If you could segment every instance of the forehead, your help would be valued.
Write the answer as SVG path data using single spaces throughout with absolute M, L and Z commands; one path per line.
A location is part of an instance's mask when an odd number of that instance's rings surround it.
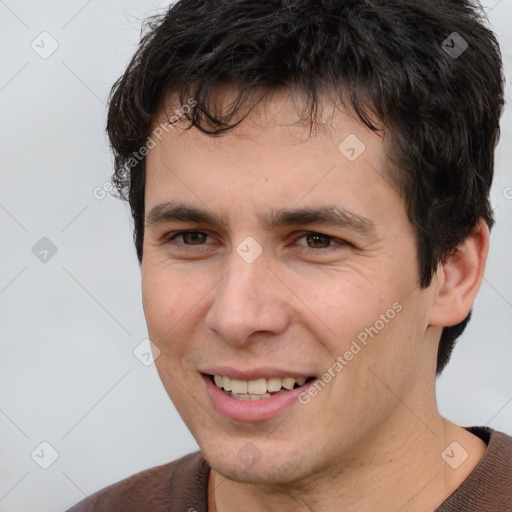
M 210 92 L 203 105 L 209 114 L 201 117 L 203 121 L 210 115 L 226 120 L 232 125 L 237 124 L 236 129 L 226 130 L 222 135 L 222 139 L 239 138 L 252 138 L 257 130 L 268 131 L 279 128 L 282 136 L 288 134 L 290 142 L 299 142 L 315 135 L 331 136 L 334 142 L 344 131 L 360 132 L 368 132 L 365 136 L 374 135 L 361 121 L 353 110 L 349 110 L 341 101 L 336 92 L 326 92 L 318 96 L 312 111 L 310 97 L 299 90 L 284 87 L 271 90 L 259 88 L 255 88 L 244 94 L 243 101 L 239 101 L 239 92 L 232 86 L 219 84 L 212 87 Z M 189 123 L 185 116 L 197 102 L 192 96 L 180 98 L 176 93 L 169 93 L 164 99 L 153 121 L 152 129 L 170 125 L 172 132 L 178 132 L 188 127 Z M 202 126 L 209 130 L 215 129 L 213 125 L 203 122 Z M 375 125 L 380 125 L 376 120 L 372 119 Z M 348 100 L 344 103 L 349 104 Z
M 288 90 L 279 90 L 265 96 L 256 93 L 244 103 L 230 122 L 242 121 L 238 126 L 218 136 L 207 135 L 196 128 L 186 129 L 189 124 L 183 115 L 190 112 L 192 101 L 186 99 L 181 105 L 175 94 L 168 96 L 153 124 L 153 134 L 160 128 L 160 137 L 153 137 L 155 143 L 147 157 L 146 214 L 152 207 L 169 200 L 178 200 L 218 209 L 228 214 L 234 210 L 241 214 L 251 208 L 276 209 L 300 203 L 302 207 L 316 206 L 321 201 L 342 206 L 361 206 L 361 194 L 353 194 L 358 189 L 364 192 L 364 203 L 369 203 L 386 194 L 397 199 L 386 169 L 387 162 L 381 138 L 369 129 L 354 115 L 346 111 L 339 102 L 330 97 L 324 97 L 319 105 L 320 114 L 313 126 L 306 120 L 307 100 L 298 93 Z M 231 105 L 236 96 L 232 89 L 218 89 L 211 102 L 213 112 L 220 113 Z

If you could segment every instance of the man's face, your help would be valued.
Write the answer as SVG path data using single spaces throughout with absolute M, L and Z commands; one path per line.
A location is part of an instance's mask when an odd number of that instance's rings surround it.
M 297 123 L 298 113 L 287 92 L 259 104 L 238 128 L 219 137 L 210 137 L 194 129 L 186 131 L 175 127 L 156 144 L 147 157 L 146 216 L 142 269 L 143 300 L 150 338 L 162 351 L 155 363 L 166 390 L 212 467 L 232 479 L 253 482 L 288 482 L 325 471 L 371 451 L 382 436 L 398 436 L 418 424 L 417 416 L 405 413 L 398 398 L 420 405 L 434 371 L 438 331 L 429 327 L 429 313 L 433 303 L 432 289 L 420 290 L 415 238 L 402 201 L 386 176 L 383 141 L 343 111 L 331 109 L 326 117 L 328 127 L 309 134 L 309 127 Z M 236 397 L 219 387 L 231 385 Z M 154 126 L 166 119 L 163 113 Z

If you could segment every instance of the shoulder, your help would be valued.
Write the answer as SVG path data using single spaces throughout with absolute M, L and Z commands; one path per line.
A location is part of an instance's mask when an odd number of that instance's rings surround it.
M 473 471 L 456 491 L 438 508 L 438 512 L 452 512 L 466 510 L 477 510 L 481 512 L 506 512 L 512 510 L 512 437 L 504 433 L 496 431 L 486 427 L 469 427 L 468 430 L 479 437 L 487 443 L 488 447 L 482 459 Z
M 207 482 L 210 468 L 198 451 L 175 461 L 140 472 L 93 494 L 67 511 L 70 512 L 140 512 L 144 510 L 150 510 L 154 512 L 162 512 L 172 510 L 195 510 L 199 512 L 206 509 Z

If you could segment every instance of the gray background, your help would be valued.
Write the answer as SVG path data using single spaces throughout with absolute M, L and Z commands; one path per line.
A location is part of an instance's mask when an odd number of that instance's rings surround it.
M 1 238 L 0 261 L 0 512 L 61 511 L 99 488 L 145 468 L 161 464 L 196 449 L 195 442 L 182 423 L 162 387 L 153 365 L 146 366 L 132 353 L 147 336 L 141 305 L 140 274 L 131 240 L 131 223 L 127 206 L 105 193 L 111 172 L 111 161 L 104 133 L 105 103 L 111 84 L 121 73 L 138 42 L 141 19 L 160 11 L 169 3 L 150 0 L 56 0 L 46 1 L 0 0 L 0 132 L 1 155 L 0 220 Z M 512 238 L 512 137 L 512 0 L 484 2 L 492 25 L 501 40 L 508 78 L 506 111 L 502 123 L 502 138 L 498 151 L 493 201 L 497 219 L 485 281 L 474 307 L 474 318 L 439 383 L 439 402 L 442 414 L 463 425 L 489 425 L 512 435 L 512 381 L 510 365 L 512 358 Z

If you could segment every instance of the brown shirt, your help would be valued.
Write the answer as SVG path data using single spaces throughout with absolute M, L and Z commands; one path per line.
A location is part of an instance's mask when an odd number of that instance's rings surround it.
M 208 512 L 208 504 L 207 491 L 210 468 L 198 451 L 171 463 L 146 470 L 108 487 L 87 498 L 73 507 L 67 512 Z M 482 439 L 488 446 L 484 456 L 472 472 L 453 494 L 447 498 L 435 512 L 512 512 L 512 437 L 485 427 L 472 427 L 467 429 Z

